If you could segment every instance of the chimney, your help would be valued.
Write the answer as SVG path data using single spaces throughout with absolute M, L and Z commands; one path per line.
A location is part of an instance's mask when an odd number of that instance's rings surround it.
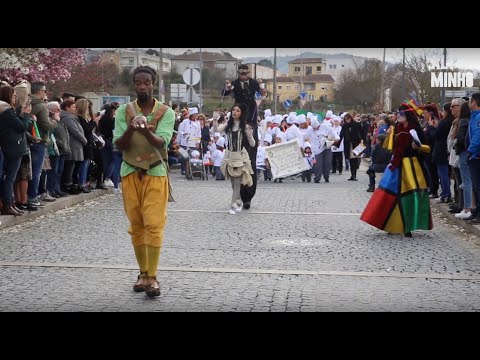
M 191 55 L 192 54 L 192 50 L 190 49 L 189 48 L 186 52 L 186 55 Z

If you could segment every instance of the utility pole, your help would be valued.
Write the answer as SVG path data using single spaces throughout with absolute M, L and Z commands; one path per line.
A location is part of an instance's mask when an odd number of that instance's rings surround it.
M 403 63 L 402 80 L 402 102 L 406 100 L 405 93 L 406 95 L 405 82 L 405 48 L 403 48 Z
M 441 104 L 440 104 L 443 109 L 443 104 L 445 104 L 445 97 L 446 93 L 445 88 L 445 82 L 444 80 L 441 92 Z M 444 48 L 444 53 L 443 51 L 444 59 L 444 71 L 446 71 L 447 50 L 448 49 Z
M 384 48 L 383 54 L 383 58 L 381 76 L 380 96 L 380 104 L 382 108 L 382 112 L 383 111 L 385 110 L 384 105 L 385 79 L 385 64 L 386 52 L 386 48 Z
M 202 111 L 203 102 L 202 87 L 202 81 L 203 75 L 202 77 L 203 71 L 203 66 L 202 53 L 202 49 L 200 48 L 199 58 L 200 62 L 200 80 L 199 85 L 200 89 L 199 91 L 200 101 L 198 105 L 199 105 L 199 110 L 201 114 Z
M 278 49 L 274 48 L 274 69 L 273 88 L 273 110 L 276 115 L 277 109 L 277 92 L 276 77 L 277 59 L 277 50 Z
M 300 92 L 304 91 L 303 90 L 303 53 L 302 49 L 299 50 L 301 51 L 300 58 Z M 303 108 L 302 103 L 300 100 L 300 108 Z
M 160 59 L 159 66 L 159 99 L 158 99 L 160 102 L 164 102 L 165 100 L 162 93 L 163 79 L 163 48 L 160 48 L 159 55 Z

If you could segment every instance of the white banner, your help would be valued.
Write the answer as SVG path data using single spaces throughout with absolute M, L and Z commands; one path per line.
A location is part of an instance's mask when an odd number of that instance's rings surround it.
M 283 178 L 300 173 L 309 169 L 303 157 L 298 139 L 294 139 L 287 142 L 274 145 L 265 148 L 267 157 L 271 166 L 271 170 L 273 178 Z

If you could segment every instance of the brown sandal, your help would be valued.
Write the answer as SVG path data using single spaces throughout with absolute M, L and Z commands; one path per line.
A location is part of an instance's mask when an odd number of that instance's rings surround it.
M 148 296 L 152 297 L 156 296 L 160 296 L 161 292 L 160 291 L 159 283 L 156 279 L 156 276 L 152 277 L 147 277 L 147 284 L 145 287 L 145 291 Z
M 141 292 L 145 291 L 147 283 L 147 279 L 148 277 L 146 272 L 141 272 L 139 276 L 138 274 L 137 282 L 134 284 L 133 289 L 136 292 Z

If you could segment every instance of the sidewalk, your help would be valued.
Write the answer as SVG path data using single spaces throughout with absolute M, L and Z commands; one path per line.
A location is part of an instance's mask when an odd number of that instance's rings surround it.
M 91 200 L 97 197 L 109 194 L 113 194 L 114 192 L 113 188 L 111 188 L 107 190 L 97 190 L 87 194 L 71 195 L 63 198 L 59 198 L 54 202 L 49 203 L 45 203 L 45 207 L 39 208 L 38 207 L 38 211 L 30 212 L 26 211 L 23 215 L 18 217 L 12 216 L 0 216 L 0 230 L 11 226 L 21 224 L 36 218 L 44 215 L 50 212 L 58 211 L 71 206 L 78 204 L 82 202 Z
M 430 202 L 432 208 L 436 209 L 442 213 L 450 221 L 461 227 L 470 233 L 480 237 L 480 226 L 478 225 L 474 225 L 468 224 L 465 220 L 456 218 L 453 214 L 449 213 L 449 208 L 448 204 L 437 204 L 434 202 L 436 199 L 435 200 Z

